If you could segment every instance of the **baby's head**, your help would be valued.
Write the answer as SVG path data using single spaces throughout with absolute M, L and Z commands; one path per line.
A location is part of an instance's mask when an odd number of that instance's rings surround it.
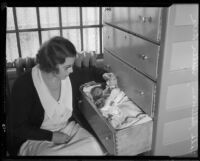
M 95 101 L 103 96 L 103 88 L 99 86 L 92 88 L 90 93 L 91 93 L 92 96 Z

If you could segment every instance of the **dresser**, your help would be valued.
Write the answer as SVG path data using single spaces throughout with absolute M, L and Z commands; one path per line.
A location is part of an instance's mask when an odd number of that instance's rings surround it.
M 148 155 L 161 156 L 180 156 L 193 153 L 198 149 L 198 60 L 198 4 L 179 4 L 166 7 L 105 7 L 103 10 L 103 21 L 104 25 L 103 30 L 104 65 L 107 70 L 114 73 L 118 79 L 119 86 L 133 102 L 152 118 L 153 122 L 152 139 L 150 151 L 148 151 Z

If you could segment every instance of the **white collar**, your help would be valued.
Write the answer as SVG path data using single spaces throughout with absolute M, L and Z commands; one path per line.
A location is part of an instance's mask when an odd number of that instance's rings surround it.
M 52 118 L 52 117 L 55 113 L 56 112 L 62 114 L 62 113 L 66 107 L 67 108 L 71 111 L 72 111 L 72 92 L 71 83 L 69 77 L 66 77 L 66 79 L 61 81 L 61 92 L 60 96 L 59 101 L 57 101 L 53 98 L 48 89 L 43 79 L 42 78 L 41 72 L 39 68 L 39 65 L 36 65 L 32 70 L 32 76 L 34 85 L 36 89 L 42 105 L 48 117 Z

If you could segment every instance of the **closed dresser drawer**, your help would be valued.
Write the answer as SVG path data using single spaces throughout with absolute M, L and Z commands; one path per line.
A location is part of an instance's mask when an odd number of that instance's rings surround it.
M 142 123 L 137 125 L 131 126 L 129 126 L 123 129 L 117 129 L 119 130 L 114 129 L 110 123 L 106 119 L 97 108 L 93 102 L 87 96 L 83 91 L 81 86 L 80 90 L 82 94 L 82 106 L 79 106 L 79 108 L 82 113 L 96 134 L 98 138 L 104 146 L 109 154 L 114 155 L 135 155 L 151 150 L 152 138 L 153 121 L 151 120 Z
M 154 107 L 153 102 L 155 96 L 154 95 L 155 86 L 154 82 L 149 79 L 136 71 L 132 68 L 115 57 L 112 53 L 105 50 L 104 57 L 104 62 L 106 67 L 108 67 L 111 72 L 115 73 L 118 79 L 118 83 L 120 87 L 127 95 L 130 98 L 146 113 L 150 116 L 152 116 L 152 111 Z
M 157 76 L 157 72 L 159 49 L 160 47 L 157 45 L 148 41 L 142 39 L 138 37 L 120 30 L 113 28 L 114 27 L 105 26 L 104 29 L 104 41 L 105 43 L 104 48 L 114 53 L 118 57 L 133 67 L 136 68 L 143 73 L 156 80 Z
M 111 7 L 106 7 L 104 10 L 104 15 L 103 19 L 104 23 L 109 23 L 111 24 L 127 30 L 135 33 L 148 39 L 152 41 L 159 42 L 160 40 L 160 34 L 161 26 L 160 28 L 161 20 L 162 9 L 157 7 Z

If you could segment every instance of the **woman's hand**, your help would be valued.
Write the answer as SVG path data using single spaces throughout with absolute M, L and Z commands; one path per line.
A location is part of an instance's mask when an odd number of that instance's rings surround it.
M 57 132 L 53 132 L 52 141 L 56 144 L 60 144 L 68 142 L 71 138 L 70 136 L 64 133 L 56 131 Z

